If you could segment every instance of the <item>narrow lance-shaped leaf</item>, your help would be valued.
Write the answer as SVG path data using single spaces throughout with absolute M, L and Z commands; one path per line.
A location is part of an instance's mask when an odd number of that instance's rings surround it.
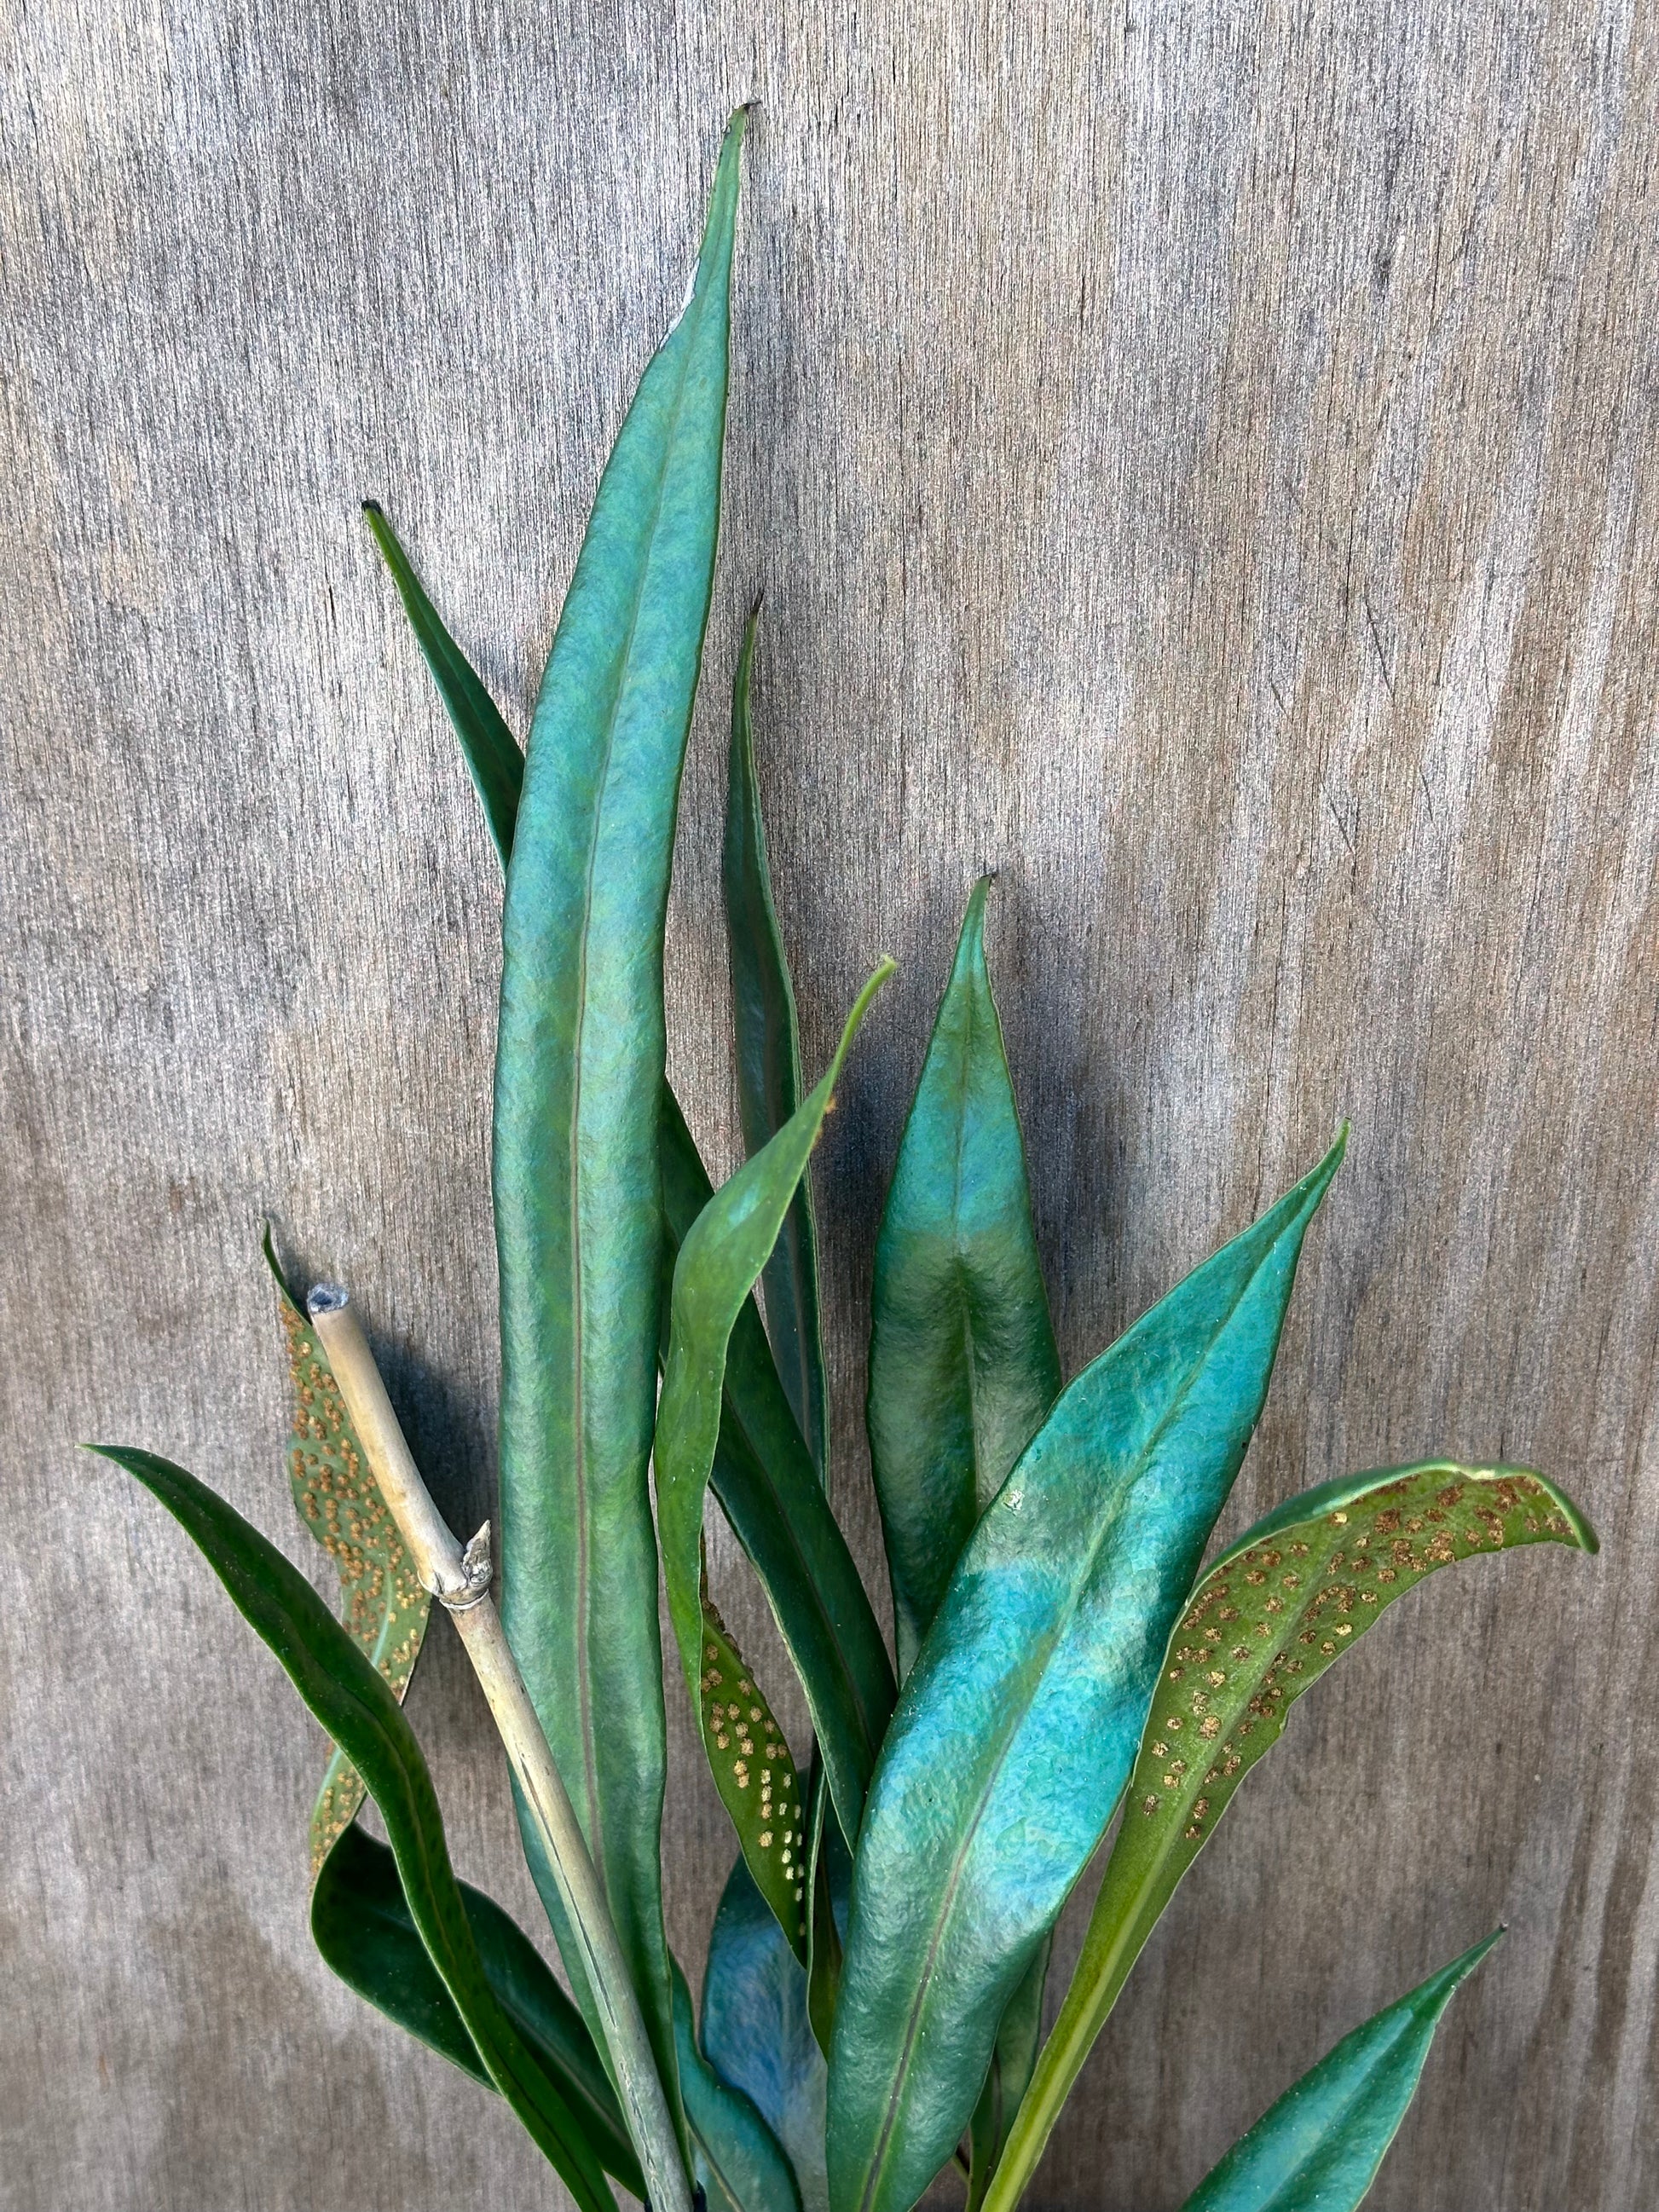
M 988 877 L 973 891 L 900 1148 L 877 1240 L 866 1417 L 872 1472 L 885 1533 L 901 1674 L 910 1666 L 970 1531 L 1046 1415 L 1060 1387 L 1060 1370 L 1032 1223 L 1025 1152 L 983 945 Z M 1036 2056 L 1048 1950 L 1045 1942 L 1008 2006 L 969 2130 L 969 2212 L 981 2203 Z
M 752 665 L 759 613 L 758 604 L 747 621 L 733 687 L 723 866 L 741 1122 L 747 1152 L 752 1157 L 789 1120 L 799 1103 L 801 1081 L 797 1015 L 788 966 L 773 898 L 753 745 L 750 700 Z M 827 1410 L 817 1283 L 815 1224 L 809 1172 L 801 1181 L 763 1274 L 767 1318 L 777 1366 L 787 1399 L 822 1480 L 828 1463 Z
M 1595 1534 L 1573 1501 L 1535 1471 L 1516 1468 L 1471 1468 L 1439 1460 L 1405 1468 L 1370 1471 L 1318 1486 L 1286 1502 L 1234 1544 L 1201 1578 L 1169 1642 L 1116 1836 L 1071 1986 L 1041 2057 L 992 2192 L 988 2212 L 1012 2212 L 1036 2165 L 1065 2100 L 1155 1923 L 1250 1768 L 1279 1740 L 1291 1705 L 1401 1596 L 1437 1567 L 1528 1545 L 1554 1541 L 1594 1553 Z
M 892 1707 L 896 1690 L 881 1630 L 782 1390 L 752 1297 L 742 1304 L 727 1344 L 720 1434 L 711 1485 L 740 1545 L 757 1573 L 803 1687 L 843 1828 L 856 1831 L 867 1784 Z M 714 1194 L 706 1171 L 676 1102 L 664 1091 L 660 1165 L 669 1276 L 681 1243 Z
M 679 2070 L 690 2128 L 696 2173 L 710 2212 L 801 2212 L 800 2200 L 791 2164 L 763 2118 L 749 2098 L 719 2074 L 697 2045 L 690 1993 L 677 1960 L 673 1964 L 676 2023 L 679 2043 Z
M 262 1248 L 277 1290 L 295 1402 L 287 1454 L 295 1507 L 310 1533 L 334 1560 L 339 1573 L 344 1626 L 401 1703 L 423 1640 L 431 1599 L 416 1576 L 310 1322 L 276 1260 L 268 1227 Z M 310 1820 L 311 1872 L 315 1882 L 329 1852 L 355 1818 L 365 1796 L 362 1780 L 337 1747 L 331 1753 Z
M 855 1859 L 851 1918 L 830 2064 L 828 2160 L 833 2212 L 900 2212 L 918 2198 L 957 2142 L 978 2099 L 1003 2013 L 1105 1826 L 1128 1773 L 1164 1646 L 1260 1415 L 1304 1231 L 1342 1154 L 1340 1139 L 1323 1162 L 1264 1216 L 1152 1310 L 1067 1389 L 973 1533 L 902 1693 L 873 1778 Z
M 449 1859 L 438 1803 L 417 1741 L 391 1689 L 303 1576 L 230 1506 L 185 1470 L 147 1452 L 117 1447 L 94 1447 L 150 1490 L 197 1543 L 240 1610 L 276 1656 L 313 1716 L 351 1760 L 381 1812 L 414 1923 L 488 2074 L 586 2212 L 614 2212 L 614 2202 L 600 2166 L 574 2112 L 492 1990 Z
M 866 1418 L 892 1586 L 900 1678 L 908 1671 L 970 1532 L 1053 1404 L 1061 1383 L 1059 1360 L 1033 1229 L 1024 1145 L 982 941 L 988 877 L 973 891 L 883 1212 L 875 1258 Z
M 536 707 L 507 876 L 495 1104 L 495 1200 L 501 1314 L 501 1502 L 503 1622 L 592 1851 L 670 2094 L 678 2075 L 659 1857 L 665 1748 L 655 1552 L 647 1482 L 655 1387 L 660 1211 L 657 1136 L 664 1073 L 663 931 L 679 781 L 707 617 L 719 514 L 728 355 L 728 299 L 743 118 L 728 128 L 690 298 L 646 371 L 604 473 Z M 532 1820 L 520 1809 L 525 1844 L 589 2025 L 595 2010 Z
M 1367 2194 L 1415 2093 L 1440 2018 L 1453 1994 L 1501 1937 L 1501 1928 L 1344 2039 L 1277 2102 L 1231 2150 L 1185 2203 L 1184 2212 L 1352 2212 Z
M 488 691 L 438 616 L 395 532 L 377 502 L 365 501 L 363 512 L 395 583 L 422 652 L 451 716 L 503 865 L 510 856 L 524 775 L 524 761 L 520 747 Z
M 495 2087 L 426 1948 L 406 1900 L 392 1851 L 353 1825 L 331 1848 L 312 1893 L 311 1927 L 319 1951 L 333 1971 L 360 1995 L 488 2088 Z M 585 2022 L 534 1948 L 507 1913 L 484 1893 L 462 1882 L 460 1892 L 488 1979 L 498 2002 L 560 2089 L 600 2162 L 631 2194 L 644 2197 L 644 2181 L 612 2088 Z
M 682 1244 L 673 1279 L 670 1341 L 660 1397 L 653 1455 L 665 1577 L 669 1608 L 710 1767 L 757 1886 L 800 1958 L 805 1959 L 804 1808 L 794 1765 L 752 1679 L 708 1607 L 703 1586 L 702 1507 L 719 1443 L 727 1340 L 761 1271 L 822 1126 L 844 1058 L 872 996 L 893 969 L 884 962 L 860 994 L 828 1071 L 785 1127 L 719 1191 L 694 1223 Z
M 804 1686 L 817 1735 L 829 1748 L 841 1820 L 855 1830 L 867 1781 L 892 1705 L 896 1689 L 883 1636 L 858 1571 L 830 1507 L 781 1381 L 760 1316 L 750 1300 L 738 1320 L 729 1347 L 722 1428 L 712 1486 L 738 1540 L 756 1569 Z M 491 817 L 503 859 L 510 854 L 522 762 L 510 732 L 427 598 L 382 516 L 376 536 L 398 550 L 399 575 L 407 574 L 422 617 L 418 632 L 481 788 L 487 791 L 497 755 L 513 755 L 496 782 L 508 799 Z M 680 1240 L 712 1194 L 712 1186 L 672 1091 L 665 1081 L 661 1095 L 660 1145 L 666 1275 L 671 1277 Z

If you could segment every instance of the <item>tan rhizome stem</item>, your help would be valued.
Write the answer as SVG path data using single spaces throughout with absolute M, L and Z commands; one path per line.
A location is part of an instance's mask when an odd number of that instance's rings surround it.
M 598 2008 L 618 2094 L 654 2212 L 692 2212 L 692 2200 L 670 2110 L 614 1926 L 587 1848 L 490 1595 L 492 1572 L 487 1522 L 463 1551 L 436 1509 L 410 1452 L 345 1290 L 324 1284 L 307 1300 L 310 1318 L 377 1482 L 422 1581 L 450 1614 L 480 1682 L 524 1798 L 536 1820 Z

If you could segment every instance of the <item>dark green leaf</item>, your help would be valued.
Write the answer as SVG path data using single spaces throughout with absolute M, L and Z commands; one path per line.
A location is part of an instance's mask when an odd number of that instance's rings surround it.
M 720 1438 L 728 1339 L 752 1291 L 822 1126 L 843 1060 L 873 994 L 893 971 L 884 962 L 858 998 L 829 1070 L 784 1128 L 718 1192 L 693 1223 L 680 1248 L 672 1292 L 670 1340 L 659 1401 L 653 1455 L 664 1572 L 669 1608 L 709 1764 L 757 1886 L 805 1960 L 805 1813 L 797 1778 L 781 1735 L 763 1735 L 771 1723 L 751 1680 L 711 1633 L 702 1587 L 702 1509 Z
M 752 1297 L 740 1309 L 727 1346 L 720 1433 L 712 1479 L 714 1493 L 763 1585 L 803 1686 L 844 1828 L 856 1829 L 868 1780 L 894 1701 L 894 1680 L 879 1626 L 784 1395 Z M 662 1097 L 661 1170 L 666 1241 L 671 1267 L 687 1233 L 714 1195 L 705 1170 L 671 1091 Z
M 489 2088 L 495 2087 L 415 1925 L 392 1851 L 353 1825 L 330 1850 L 312 1894 L 312 1932 L 325 1961 L 356 1992 Z M 632 2195 L 644 2197 L 644 2184 L 612 2088 L 584 2021 L 533 1947 L 508 1916 L 485 1894 L 462 1882 L 459 1890 L 488 1978 L 499 2002 L 562 2091 L 599 2160 Z
M 728 299 L 742 116 L 727 131 L 691 297 L 643 375 L 599 489 L 535 710 L 507 877 L 495 1116 L 495 1194 L 501 1325 L 501 1497 L 503 1621 L 587 1839 L 672 2097 L 676 2061 L 659 1858 L 665 1747 L 655 1553 L 647 1483 L 655 1388 L 660 1215 L 657 1142 L 665 1050 L 661 973 L 664 918 L 684 750 L 698 673 L 718 527 L 728 354 Z M 526 1847 L 586 2016 L 596 2025 L 592 1994 L 531 1820 L 520 1815 Z
M 968 2212 L 975 2212 L 984 2203 L 1034 2072 L 1041 2044 L 1043 2002 L 1053 1940 L 1051 1935 L 1044 1939 L 1003 2014 L 984 2086 L 969 2129 Z
M 394 532 L 377 502 L 365 501 L 364 513 L 397 586 L 422 652 L 453 720 L 503 865 L 509 858 L 525 770 L 520 748 L 483 685 L 440 619 Z
M 1148 1313 L 1067 1389 L 973 1533 L 904 1689 L 877 1766 L 856 1853 L 851 1920 L 830 2063 L 828 2167 L 836 2212 L 898 2212 L 915 2201 L 956 2146 L 978 2100 L 1004 2011 L 1102 1834 L 1127 1778 L 1164 1645 L 1261 1412 L 1304 1235 L 1342 1152 L 1342 1142 L 1281 1201 Z
M 1367 2194 L 1416 2090 L 1440 2017 L 1460 1984 L 1499 1939 L 1500 1929 L 1347 2036 L 1283 2096 L 1228 2153 L 1187 2201 L 1182 2212 L 1353 2212 Z
M 696 2044 L 690 1992 L 677 1961 L 672 1966 L 679 2074 L 691 2133 L 696 2171 L 711 2212 L 801 2212 L 799 2197 L 789 2162 L 755 2105 L 711 2066 Z
M 1550 1540 L 1594 1552 L 1595 1533 L 1571 1500 L 1544 1478 L 1525 1468 L 1473 1469 L 1439 1461 L 1349 1476 L 1294 1497 L 1252 1528 L 1203 1575 L 1170 1640 L 1116 1835 L 1073 1982 L 1041 2058 L 994 2193 L 993 2212 L 1010 2212 L 1035 2168 L 1062 2104 L 1151 1931 L 1252 1765 L 1279 1740 L 1291 1705 L 1403 1594 L 1441 1565 Z
M 969 1533 L 1048 1412 L 1060 1389 L 1060 1366 L 1032 1225 L 1024 1150 L 982 942 L 988 878 L 974 890 L 903 1138 L 878 1232 L 872 1293 L 867 1416 L 873 1477 L 885 1532 L 901 1679 L 908 1671 Z
M 385 1821 L 405 1897 L 420 1936 L 492 2081 L 586 2212 L 614 2212 L 614 2199 L 573 2109 L 493 1993 L 448 1856 L 438 1803 L 418 1743 L 392 1692 L 303 1576 L 231 1507 L 186 1472 L 145 1451 L 95 1446 L 162 1502 L 200 1548 L 239 1608 L 280 1661 L 305 1704 L 361 1774 Z
M 430 1599 L 412 1568 L 314 1333 L 278 1263 L 268 1227 L 262 1247 L 277 1289 L 296 1404 L 287 1457 L 295 1504 L 309 1532 L 333 1559 L 339 1571 L 344 1626 L 400 1700 L 404 1698 L 427 1626 Z M 310 1819 L 311 1875 L 316 1881 L 327 1854 L 354 1819 L 365 1795 L 362 1779 L 339 1749 L 333 1750 Z
M 747 1151 L 752 1157 L 787 1122 L 799 1103 L 801 1079 L 796 1011 L 787 963 L 774 904 L 754 754 L 750 705 L 750 679 L 759 605 L 747 622 L 733 688 L 723 868 L 741 1120 Z M 827 1417 L 817 1273 L 816 1237 L 809 1170 L 796 1193 L 763 1276 L 767 1317 L 779 1375 L 821 1480 L 828 1465 Z

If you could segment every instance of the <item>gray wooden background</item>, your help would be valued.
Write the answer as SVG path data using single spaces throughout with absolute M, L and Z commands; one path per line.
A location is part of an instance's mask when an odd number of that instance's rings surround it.
M 1659 1158 L 1654 1135 L 1659 21 L 1624 0 L 17 0 L 3 13 L 0 683 L 4 729 L 4 2005 L 0 2026 L 0 2200 L 21 2212 L 496 2212 L 560 2200 L 506 2112 L 333 1984 L 309 1947 L 305 1815 L 323 1757 L 318 1732 L 161 1512 L 75 1439 L 142 1441 L 181 1459 L 307 1550 L 284 1494 L 284 1366 L 256 1247 L 267 1212 L 301 1271 L 338 1271 L 359 1291 L 413 1435 L 459 1525 L 486 1511 L 493 1480 L 493 1260 L 485 1185 L 498 871 L 462 769 L 357 513 L 376 494 L 522 723 L 602 456 L 683 288 L 728 106 L 761 101 L 749 149 L 722 568 L 672 912 L 673 1056 L 716 1160 L 733 1129 L 715 897 L 721 716 L 740 609 L 767 585 L 758 726 L 781 898 L 811 1061 L 883 951 L 903 963 L 860 1050 L 818 1170 L 838 1396 L 836 1496 L 872 1575 L 860 1336 L 873 1219 L 962 904 L 975 872 L 1000 870 L 993 956 L 1035 1164 L 1041 1231 L 1069 1371 L 1315 1158 L 1337 1117 L 1354 1123 L 1350 1163 L 1315 1231 L 1269 1414 L 1227 1527 L 1296 1486 L 1438 1448 L 1533 1460 L 1568 1483 L 1599 1522 L 1597 1561 L 1536 1553 L 1449 1576 L 1400 1611 L 1300 1714 L 1200 1864 L 1121 2005 L 1045 2166 L 1034 2202 L 1121 2212 L 1177 2203 L 1224 2145 L 1325 2045 L 1501 1917 L 1509 1941 L 1459 2001 L 1373 2201 L 1383 2212 L 1626 2212 L 1656 2200 Z M 451 1638 L 437 1630 L 412 1708 L 437 1766 L 461 1867 L 530 1924 L 499 1768 Z M 695 1972 L 731 1847 L 677 1705 L 671 1934 Z M 743 1630 L 764 1641 L 729 1559 L 722 1578 Z

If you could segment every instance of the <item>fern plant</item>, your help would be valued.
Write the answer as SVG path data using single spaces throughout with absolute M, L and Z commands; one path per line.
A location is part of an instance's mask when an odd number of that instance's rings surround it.
M 714 573 L 727 380 L 728 299 L 744 118 L 727 130 L 692 292 L 642 379 L 601 481 L 523 754 L 376 507 L 368 516 L 459 737 L 507 873 L 493 1162 L 502 1336 L 498 1614 L 486 1531 L 462 1553 L 433 1512 L 343 1292 L 298 1295 L 266 1243 L 296 1388 L 289 1473 L 301 1516 L 339 1565 L 343 1617 L 258 1534 L 191 1475 L 143 1451 L 104 1448 L 177 1516 L 336 1745 L 312 1820 L 312 1927 L 322 1956 L 354 1989 L 509 2104 L 585 2212 L 613 2212 L 613 2185 L 678 2212 L 700 2191 L 720 2212 L 905 2212 L 954 2163 L 974 2212 L 1012 2212 L 1149 1931 L 1297 1698 L 1422 1577 L 1459 1560 L 1544 1540 L 1595 1550 L 1585 1517 L 1539 1473 L 1434 1461 L 1331 1481 L 1281 1505 L 1205 1570 L 1200 1564 L 1260 1416 L 1304 1240 L 1342 1158 L 1345 1135 L 1276 1203 L 1065 1383 L 1033 1231 L 1022 1136 L 983 945 L 987 884 L 973 890 L 894 1169 L 875 1256 L 866 1425 L 891 1584 L 896 1666 L 831 1508 L 809 1157 L 886 962 L 877 967 L 816 1085 L 803 1083 L 793 992 L 769 886 L 748 702 L 756 620 L 744 635 L 732 702 L 724 880 L 746 1164 L 715 1192 L 665 1076 L 662 947 L 677 799 Z M 1204 2212 L 1358 2204 L 1400 2122 L 1446 2002 L 1497 1937 L 1491 1934 L 1342 2041 L 1264 2116 L 1186 2201 Z M 500 1907 L 455 1879 L 422 1751 L 400 1707 L 436 1595 L 468 1643 L 513 1760 L 525 1845 L 573 1995 Z M 660 1864 L 666 1729 L 658 1576 L 673 1628 L 673 1695 L 688 1698 L 738 1851 L 714 1922 L 699 2010 L 665 1941 Z M 710 1490 L 769 1600 L 811 1722 L 799 1758 L 708 1594 L 703 1534 Z M 1077 1969 L 1043 2036 L 1051 1936 L 1070 1891 L 1103 1850 L 1105 1869 Z M 366 1794 L 378 1804 L 388 1845 L 356 1824 Z

